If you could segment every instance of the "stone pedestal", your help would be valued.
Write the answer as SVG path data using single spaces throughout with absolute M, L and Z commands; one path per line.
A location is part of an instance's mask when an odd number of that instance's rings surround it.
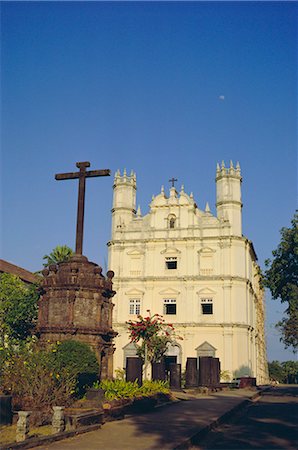
M 170 379 L 170 388 L 176 390 L 181 390 L 181 364 L 170 363 L 172 364 L 169 365 Z
M 140 358 L 132 357 L 128 357 L 126 360 L 126 381 L 131 381 L 133 382 L 137 380 L 139 386 L 143 385 L 142 384 L 142 376 L 143 360 Z
M 18 411 L 18 418 L 16 430 L 16 442 L 21 442 L 27 439 L 29 432 L 29 423 L 31 411 Z
M 46 346 L 47 343 L 72 339 L 87 343 L 95 351 L 100 367 L 100 379 L 112 378 L 113 366 L 113 338 L 118 334 L 112 330 L 112 316 L 113 304 L 111 299 L 115 293 L 112 288 L 112 279 L 114 275 L 113 271 L 108 271 L 107 276 L 103 276 L 101 267 L 89 261 L 86 257 L 79 255 L 74 255 L 68 262 L 51 265 L 43 271 L 42 295 L 39 301 L 39 310 L 37 331 L 40 335 L 40 339 Z
M 54 435 L 56 433 L 64 432 L 65 428 L 64 408 L 65 407 L 58 406 L 53 406 L 53 411 L 54 411 L 52 419 L 52 427 Z
M 186 367 L 186 373 L 185 386 L 186 388 L 197 387 L 198 385 L 198 377 L 197 362 L 197 358 L 193 357 L 189 357 L 187 358 Z

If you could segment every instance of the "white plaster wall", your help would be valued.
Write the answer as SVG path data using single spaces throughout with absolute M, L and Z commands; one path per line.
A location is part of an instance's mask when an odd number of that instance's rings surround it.
M 184 338 L 179 343 L 182 349 L 182 364 L 185 365 L 186 357 L 197 356 L 196 348 L 206 341 L 216 348 L 216 356 L 220 358 L 222 370 L 227 370 L 232 374 L 250 369 L 252 375 L 257 375 L 256 370 L 264 373 L 264 360 L 265 350 L 257 351 L 255 337 L 257 326 L 257 315 L 263 300 L 256 301 L 259 287 L 255 277 L 256 265 L 253 261 L 254 253 L 249 242 L 240 234 L 234 235 L 233 221 L 240 219 L 234 216 L 235 208 L 231 207 L 230 222 L 224 219 L 220 220 L 208 211 L 204 212 L 194 207 L 194 200 L 184 192 L 177 193 L 172 190 L 169 197 L 162 193 L 155 197 L 151 204 L 151 210 L 147 216 L 138 217 L 130 210 L 131 218 L 124 229 L 112 229 L 112 239 L 109 245 L 109 267 L 115 272 L 114 287 L 117 292 L 114 298 L 114 329 L 120 333 L 115 340 L 116 350 L 114 360 L 114 368 L 123 367 L 123 348 L 129 341 L 124 322 L 137 317 L 129 315 L 129 298 L 141 298 L 141 315 L 147 315 L 146 310 L 163 315 L 163 298 L 176 298 L 177 306 L 177 315 L 163 316 L 167 321 L 174 324 L 177 333 Z M 228 187 L 228 192 L 232 199 L 241 199 L 240 178 L 232 180 Z M 200 297 L 213 297 L 213 315 L 202 315 Z M 167 270 L 164 260 L 167 256 L 177 256 L 177 270 Z M 117 198 L 114 196 L 113 216 L 121 219 L 124 210 L 117 209 Z M 176 229 L 168 229 L 168 214 L 176 214 Z M 217 193 L 217 200 L 222 198 L 227 192 L 222 184 Z M 126 205 L 132 198 L 132 187 L 128 184 Z M 211 254 L 211 269 L 202 268 L 208 259 Z M 126 195 L 121 183 L 121 207 Z M 259 333 L 262 333 L 263 319 L 259 320 Z M 241 206 L 236 213 L 241 217 Z M 236 229 L 241 225 L 241 220 L 236 223 Z M 224 205 L 228 210 L 230 205 Z

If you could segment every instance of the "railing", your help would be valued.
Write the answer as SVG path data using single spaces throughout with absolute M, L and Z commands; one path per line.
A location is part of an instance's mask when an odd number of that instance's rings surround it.
M 139 270 L 131 270 L 130 272 L 130 276 L 139 276 L 141 275 L 141 271 Z
M 205 276 L 209 276 L 213 275 L 213 269 L 200 269 L 200 275 Z

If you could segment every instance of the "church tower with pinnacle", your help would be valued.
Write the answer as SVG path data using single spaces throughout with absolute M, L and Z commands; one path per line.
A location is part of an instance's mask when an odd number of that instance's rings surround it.
M 229 168 L 226 168 L 224 162 L 222 162 L 221 167 L 217 163 L 216 178 L 216 202 L 217 216 L 219 219 L 228 220 L 231 226 L 232 234 L 236 236 L 242 236 L 242 212 L 241 189 L 241 183 L 242 181 L 239 162 L 237 164 L 235 169 L 231 160 Z
M 113 188 L 114 192 L 113 197 L 112 220 L 112 238 L 116 231 L 120 231 L 125 230 L 127 225 L 131 222 L 134 217 L 136 213 L 136 175 L 132 170 L 130 175 L 127 175 L 125 168 L 122 176 L 119 170 L 115 173 Z
M 109 244 L 109 266 L 115 272 L 114 287 L 116 294 L 114 298 L 113 327 L 118 334 L 115 340 L 114 368 L 125 368 L 127 357 L 136 355 L 136 345 L 130 342 L 126 321 L 136 320 L 138 315 L 159 314 L 169 323 L 173 324 L 177 335 L 183 338 L 168 347 L 165 358 L 167 363 L 174 362 L 181 364 L 184 371 L 187 357 L 213 356 L 220 358 L 221 368 L 229 377 L 250 376 L 257 377 L 257 384 L 266 384 L 268 380 L 264 326 L 264 294 L 259 281 L 259 268 L 255 251 L 252 242 L 242 234 L 242 220 L 241 177 L 240 166 L 231 162 L 228 169 L 223 162 L 216 170 L 216 212 L 212 212 L 208 202 L 202 209 L 191 193 L 187 193 L 183 185 L 179 188 L 174 177 L 169 181 L 173 184 L 168 190 L 162 186 L 160 192 L 152 196 L 148 214 L 142 215 L 140 207 L 136 208 L 136 176 L 134 172 L 129 175 L 124 171 L 122 176 L 118 170 L 115 175 L 112 217 L 112 235 Z

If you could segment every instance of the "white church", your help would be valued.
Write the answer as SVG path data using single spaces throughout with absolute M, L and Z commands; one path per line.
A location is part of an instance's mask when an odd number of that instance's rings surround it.
M 173 324 L 177 334 L 183 338 L 169 347 L 166 355 L 167 361 L 180 363 L 184 371 L 187 357 L 214 356 L 220 358 L 221 370 L 231 378 L 238 376 L 256 376 L 258 385 L 267 382 L 268 378 L 264 329 L 264 295 L 259 283 L 257 258 L 252 242 L 242 235 L 241 173 L 239 163 L 234 167 L 232 162 L 227 169 L 223 163 L 216 170 L 216 216 L 212 215 L 207 203 L 204 211 L 198 208 L 192 193 L 187 195 L 182 185 L 179 193 L 173 184 L 168 193 L 162 188 L 158 195 L 152 197 L 149 213 L 142 217 L 140 207 L 136 210 L 136 175 L 117 172 L 115 176 L 112 215 L 112 236 L 109 244 L 109 266 L 115 273 L 114 288 L 117 293 L 114 298 L 113 329 L 119 333 L 115 340 L 114 369 L 125 367 L 127 357 L 136 355 L 135 346 L 129 340 L 126 321 L 137 319 L 138 314 L 147 315 L 146 310 L 163 315 L 166 322 Z

